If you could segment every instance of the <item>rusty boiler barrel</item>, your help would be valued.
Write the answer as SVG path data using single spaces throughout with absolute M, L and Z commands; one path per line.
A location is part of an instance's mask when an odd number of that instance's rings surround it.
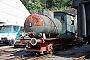
M 46 16 L 38 14 L 34 13 L 36 14 L 32 14 L 27 17 L 24 24 L 25 32 L 31 32 L 32 31 L 36 33 L 36 37 L 37 36 L 41 33 L 45 33 L 47 38 L 50 34 L 52 36 L 50 37 L 55 37 L 62 32 L 62 25 L 60 21 L 60 20 Z

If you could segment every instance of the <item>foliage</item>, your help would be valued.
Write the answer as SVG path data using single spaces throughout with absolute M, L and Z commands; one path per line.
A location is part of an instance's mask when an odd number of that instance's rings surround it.
M 29 4 L 29 5 L 28 9 L 33 12 L 37 12 L 38 10 L 43 9 L 43 5 L 42 7 L 40 3 L 36 3 L 34 4 Z
M 73 0 L 47 0 L 47 8 L 50 9 L 54 9 L 54 8 L 59 10 L 60 9 L 68 9 L 66 8 L 71 7 L 72 3 Z
M 27 0 L 21 0 L 21 1 L 29 11 L 30 12 L 37 12 L 39 10 L 45 8 L 40 4 L 42 3 L 38 0 L 31 0 L 33 1 Z
M 21 0 L 21 1 L 26 7 L 29 11 L 33 12 L 37 12 L 39 10 L 43 9 L 47 9 L 58 10 L 63 9 L 61 10 L 65 9 L 70 8 L 72 4 L 72 1 L 74 0 Z

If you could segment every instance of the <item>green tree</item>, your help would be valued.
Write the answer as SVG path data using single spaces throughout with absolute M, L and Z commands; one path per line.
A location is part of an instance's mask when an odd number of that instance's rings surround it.
M 71 7 L 72 3 L 73 0 L 46 0 L 47 6 L 47 8 L 52 9 L 57 8 L 58 10 L 63 8 L 70 7 Z
M 70 8 L 72 4 L 72 1 L 74 0 L 21 0 L 22 2 L 30 12 L 37 12 L 38 10 L 45 9 L 51 9 L 55 10 L 58 9 L 58 10 L 63 9 L 67 9 L 69 7 Z
M 32 3 L 34 4 L 29 4 L 29 7 L 28 7 L 31 12 L 39 12 L 37 11 L 43 9 L 43 5 L 42 7 L 40 3 Z
M 62 6 L 63 6 L 66 7 L 64 6 L 70 7 L 72 3 L 72 0 L 63 0 Z
M 41 4 L 40 0 L 21 0 L 21 1 L 25 6 L 28 10 L 30 12 L 37 12 L 39 10 L 44 8 Z
M 53 5 L 56 7 L 58 8 L 56 9 L 60 9 L 62 6 L 62 4 L 63 0 L 53 0 L 54 5 L 53 3 Z

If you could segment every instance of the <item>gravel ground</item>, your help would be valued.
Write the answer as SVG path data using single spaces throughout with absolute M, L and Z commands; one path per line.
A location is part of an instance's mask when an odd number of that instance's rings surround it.
M 90 45 L 84 45 L 81 47 L 73 47 L 67 50 L 61 51 L 59 51 L 52 56 L 48 58 L 43 59 L 45 60 L 74 60 L 74 59 L 79 57 L 84 56 L 88 53 L 90 54 Z M 87 59 L 85 60 L 90 60 L 90 57 Z
M 4 51 L 6 54 L 2 54 L 0 57 L 0 60 L 7 60 L 5 59 L 9 58 L 21 55 L 22 54 L 27 53 L 24 51 L 27 51 L 23 48 L 14 48 L 14 46 L 2 46 L 1 48 L 0 46 L 0 50 Z
M 64 50 L 55 52 L 55 54 L 54 55 L 47 58 L 42 59 L 44 60 L 75 60 L 73 59 L 77 58 L 81 56 L 85 56 L 88 52 L 90 55 L 90 45 L 84 45 L 81 47 L 73 47 L 67 50 Z M 4 60 L 10 57 L 13 57 L 18 56 L 22 54 L 26 53 L 26 50 L 22 48 L 13 48 L 13 46 L 3 46 L 5 47 L 0 47 L 0 50 L 3 50 L 7 52 L 7 51 L 10 52 L 14 52 L 14 53 L 9 54 L 5 54 L 1 56 L 0 55 L 0 60 Z M 34 56 L 29 56 L 25 58 L 24 59 L 25 60 L 31 60 L 29 59 L 35 56 L 33 55 Z M 88 59 L 85 60 L 90 60 L 90 58 Z M 24 60 L 22 59 L 20 59 L 20 60 Z M 13 51 L 18 51 L 16 52 Z

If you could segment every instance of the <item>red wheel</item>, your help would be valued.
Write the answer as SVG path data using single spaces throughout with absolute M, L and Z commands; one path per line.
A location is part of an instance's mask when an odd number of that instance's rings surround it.
M 51 43 L 50 44 L 49 43 L 47 47 L 47 51 L 49 54 L 53 54 L 54 52 L 53 44 Z

